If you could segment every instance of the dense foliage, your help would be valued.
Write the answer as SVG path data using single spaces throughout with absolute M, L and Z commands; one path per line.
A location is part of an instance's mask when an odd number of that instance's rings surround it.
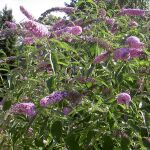
M 149 31 L 150 27 L 149 18 L 149 11 L 142 9 L 135 9 L 116 7 L 112 9 L 111 2 L 88 0 L 88 4 L 82 5 L 86 2 L 81 0 L 75 3 L 75 7 L 55 8 L 50 9 L 43 13 L 37 21 L 22 5 L 20 8 L 21 12 L 29 19 L 17 25 L 13 22 L 7 22 L 8 27 L 5 29 L 1 29 L 0 36 L 0 40 L 13 35 L 18 37 L 16 48 L 16 55 L 15 59 L 16 67 L 8 72 L 7 79 L 3 84 L 1 90 L 3 100 L 0 106 L 0 149 L 5 150 L 18 150 L 22 149 L 27 150 L 40 150 L 59 149 L 78 150 L 82 149 L 91 150 L 113 150 L 120 149 L 125 150 L 138 149 L 145 150 L 150 148 L 150 123 L 149 125 L 150 113 L 149 109 L 150 97 L 149 77 L 150 71 L 149 50 L 150 46 Z M 68 16 L 62 19 L 56 18 L 49 14 L 54 11 L 65 12 Z M 0 64 L 5 64 L 9 58 L 5 57 L 0 62 Z

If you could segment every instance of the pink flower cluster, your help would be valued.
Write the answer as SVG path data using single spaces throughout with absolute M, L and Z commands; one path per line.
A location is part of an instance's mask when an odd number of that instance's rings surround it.
M 101 54 L 97 56 L 96 56 L 93 62 L 95 64 L 99 63 L 106 60 L 108 58 L 109 54 L 108 52 L 105 52 Z
M 56 91 L 54 92 L 49 95 L 45 97 L 40 100 L 40 104 L 42 107 L 46 107 L 48 105 L 53 104 L 59 102 L 68 95 L 67 92 L 61 91 Z
M 131 36 L 127 38 L 125 42 L 128 46 L 128 48 L 124 48 L 116 49 L 114 52 L 114 59 L 117 60 L 129 60 L 131 58 L 135 58 L 140 56 L 143 52 L 141 48 L 143 47 L 144 43 L 140 42 L 140 39 L 138 37 L 134 36 Z
M 137 9 L 133 9 L 129 8 L 127 9 L 123 8 L 120 13 L 122 15 L 135 16 L 144 16 L 145 14 L 145 10 Z
M 8 27 L 12 29 L 16 29 L 17 27 L 17 26 L 14 22 L 6 21 L 5 22 L 5 23 Z
M 22 6 L 20 6 L 20 9 L 23 14 L 30 20 L 35 20 L 33 16 Z
M 131 100 L 131 96 L 127 93 L 121 93 L 117 95 L 117 103 L 120 104 L 129 104 Z
M 63 29 L 59 30 L 56 30 L 54 33 L 58 36 L 60 36 L 65 33 L 76 35 L 80 35 L 82 32 L 82 28 L 79 26 L 73 26 L 71 27 L 67 27 Z
M 135 36 L 131 36 L 127 38 L 125 42 L 127 45 L 128 45 L 131 58 L 138 57 L 143 53 L 142 49 L 141 49 L 144 45 L 145 44 L 139 41 L 141 40 L 137 37 Z
M 38 38 L 46 36 L 50 35 L 49 34 L 48 28 L 44 25 L 34 21 L 30 20 L 29 20 L 25 22 L 24 21 L 25 28 L 30 32 L 36 37 Z
M 18 103 L 14 104 L 11 108 L 11 112 L 14 114 L 20 114 L 30 117 L 32 117 L 36 115 L 35 106 L 33 103 L 29 102 L 30 103 Z

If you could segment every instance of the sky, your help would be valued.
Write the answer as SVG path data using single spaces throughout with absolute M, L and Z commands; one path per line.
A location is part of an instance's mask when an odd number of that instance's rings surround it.
M 52 8 L 52 7 L 56 7 L 60 6 L 60 7 L 64 6 L 64 2 L 70 2 L 70 0 L 0 0 L 0 10 L 2 10 L 5 6 L 6 4 L 7 6 L 7 7 L 12 9 L 13 10 L 13 14 L 14 18 L 16 21 L 16 22 L 20 22 L 24 20 L 25 19 L 27 18 L 20 12 L 19 6 L 21 5 L 25 7 L 25 9 L 26 9 L 36 18 L 38 18 L 42 12 L 43 13 L 46 10 Z M 56 12 L 58 13 L 52 13 L 55 15 L 62 16 L 65 14 L 60 13 Z

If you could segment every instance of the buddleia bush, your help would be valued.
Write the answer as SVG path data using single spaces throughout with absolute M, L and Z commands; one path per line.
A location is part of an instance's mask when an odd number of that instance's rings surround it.
M 1 119 L 0 125 L 1 139 L 1 149 L 40 149 L 62 149 L 75 150 L 86 149 L 90 150 L 137 149 L 148 149 L 150 145 L 149 142 L 149 91 L 150 93 L 149 83 L 149 10 L 134 8 L 118 8 L 112 9 L 108 7 L 108 2 L 100 1 L 88 1 L 88 4 L 83 9 L 79 9 L 84 1 L 76 2 L 76 7 L 57 7 L 46 10 L 37 20 L 21 5 L 21 12 L 29 19 L 12 27 L 14 23 L 10 21 L 7 29 L 1 31 L 0 35 L 2 39 L 11 33 L 18 36 L 18 40 L 16 60 L 17 66 L 7 74 L 8 78 L 2 90 L 4 94 L 1 104 L 1 111 L 0 115 Z M 65 12 L 67 17 L 49 20 L 53 11 Z M 8 61 L 4 59 L 2 62 Z

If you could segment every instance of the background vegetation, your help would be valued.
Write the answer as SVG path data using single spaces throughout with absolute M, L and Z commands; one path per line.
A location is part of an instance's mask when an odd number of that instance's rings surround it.
M 26 34 L 26 28 L 24 22 L 16 25 L 16 30 L 5 26 L 5 21 L 13 21 L 11 11 L 5 8 L 1 13 L 0 18 L 0 25 L 1 29 L 0 38 L 0 57 L 1 88 L 0 125 L 0 149 L 5 150 L 18 150 L 22 149 L 27 150 L 38 150 L 58 149 L 78 150 L 82 149 L 91 150 L 112 150 L 120 149 L 124 150 L 137 149 L 145 150 L 150 148 L 150 126 L 149 122 L 150 116 L 150 97 L 149 76 L 150 72 L 149 68 L 150 64 L 149 57 L 150 52 L 149 25 L 149 14 L 147 13 L 143 16 L 138 16 L 120 15 L 121 8 L 125 6 L 127 8 L 140 8 L 147 11 L 148 1 L 118 1 L 114 0 L 110 1 L 79 0 L 66 6 L 73 6 L 75 10 L 67 12 L 67 16 L 62 19 L 53 16 L 49 13 L 56 10 L 66 12 L 66 9 L 51 9 L 42 14 L 38 20 L 30 20 L 39 22 L 40 34 L 43 30 L 40 23 L 49 29 L 49 35 L 40 38 L 28 31 Z M 136 36 L 144 43 L 143 52 L 139 57 L 127 60 L 114 60 L 114 54 L 115 50 L 127 46 L 125 42 L 129 36 Z M 28 103 L 30 102 L 34 103 L 36 114 L 32 118 L 20 111 L 17 114 L 12 112 L 13 106 L 18 103 Z M 40 100 L 45 97 L 56 91 L 62 91 L 69 94 L 61 100 L 53 103 L 45 107 L 41 107 Z M 131 102 L 128 104 L 117 104 L 117 95 L 124 92 L 128 93 L 131 97 Z M 69 34 L 63 29 L 69 26 L 82 26 L 82 33 L 77 35 Z M 95 57 L 106 51 L 109 53 L 106 59 L 97 64 L 93 63 Z M 31 37 L 34 42 L 28 43 L 23 42 L 26 37 Z M 132 27 L 129 23 L 135 20 L 139 25 Z M 114 23 L 107 23 L 107 19 L 114 19 Z M 57 32 L 61 30 L 64 32 L 59 35 Z

